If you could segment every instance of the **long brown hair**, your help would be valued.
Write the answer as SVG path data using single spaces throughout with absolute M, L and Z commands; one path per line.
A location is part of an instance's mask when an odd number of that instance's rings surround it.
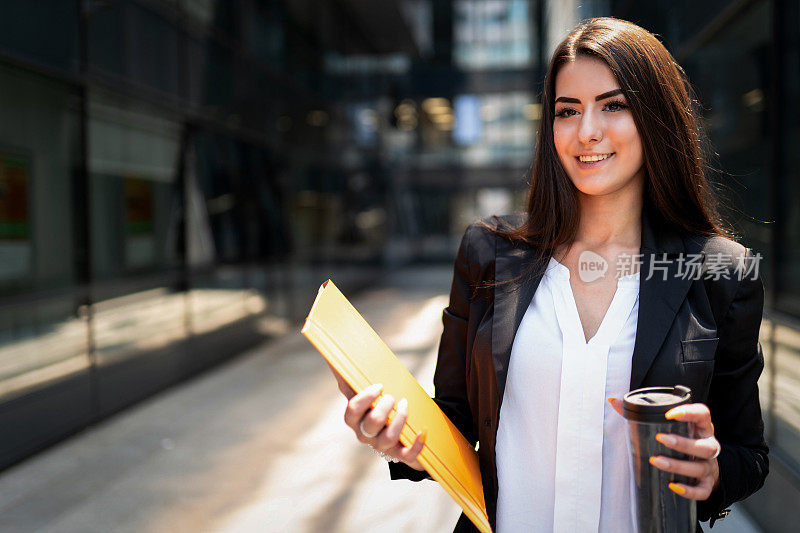
M 604 17 L 587 20 L 575 28 L 556 48 L 547 72 L 542 97 L 542 113 L 531 171 L 527 203 L 527 219 L 521 227 L 513 228 L 496 218 L 488 226 L 497 233 L 511 240 L 523 241 L 541 251 L 540 258 L 548 258 L 560 245 L 568 245 L 574 241 L 580 217 L 577 190 L 565 172 L 555 149 L 553 133 L 556 76 L 563 65 L 583 55 L 602 60 L 612 71 L 629 105 L 642 143 L 646 174 L 643 204 L 653 224 L 666 225 L 683 234 L 719 235 L 730 237 L 731 233 L 721 222 L 717 201 L 705 176 L 705 163 L 701 148 L 702 134 L 693 105 L 693 92 L 684 71 L 655 36 L 633 23 L 613 18 Z

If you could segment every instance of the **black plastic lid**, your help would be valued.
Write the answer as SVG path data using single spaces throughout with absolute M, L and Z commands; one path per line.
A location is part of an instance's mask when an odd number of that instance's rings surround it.
M 668 422 L 664 416 L 667 411 L 679 405 L 691 402 L 691 390 L 687 387 L 680 385 L 672 387 L 651 387 L 638 389 L 627 393 L 624 397 L 624 407 L 623 411 L 625 419 L 644 422 Z

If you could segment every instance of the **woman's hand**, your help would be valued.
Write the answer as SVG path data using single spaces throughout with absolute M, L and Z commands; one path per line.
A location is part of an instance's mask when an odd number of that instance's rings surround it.
M 398 439 L 408 417 L 408 402 L 404 397 L 395 405 L 394 398 L 390 395 L 381 395 L 382 385 L 374 384 L 357 394 L 353 390 L 338 374 L 334 372 L 341 392 L 349 399 L 344 416 L 345 423 L 354 431 L 359 442 L 367 444 L 376 450 L 403 462 L 412 468 L 422 471 L 424 467 L 418 462 L 417 458 L 424 445 L 426 434 L 425 430 L 418 434 L 410 446 L 404 447 Z M 394 416 L 390 418 L 393 408 L 395 411 Z
M 681 460 L 660 456 L 650 457 L 650 463 L 661 470 L 694 478 L 698 481 L 694 486 L 677 483 L 670 483 L 669 488 L 684 498 L 696 500 L 707 500 L 719 484 L 719 467 L 717 459 L 721 446 L 714 436 L 714 429 L 708 407 L 700 403 L 681 405 L 670 410 L 664 415 L 668 419 L 694 424 L 696 438 L 689 438 L 672 434 L 657 434 L 656 439 L 669 448 L 696 458 L 692 460 Z
M 672 434 L 657 434 L 656 439 L 669 448 L 693 456 L 695 460 L 682 460 L 661 456 L 654 456 L 649 458 L 650 463 L 661 470 L 697 479 L 697 484 L 693 486 L 679 483 L 670 483 L 669 488 L 682 497 L 695 500 L 707 500 L 719 484 L 719 468 L 717 456 L 721 446 L 714 436 L 714 429 L 708 407 L 700 403 L 681 405 L 670 410 L 664 416 L 669 420 L 676 420 L 693 424 L 697 438 L 689 438 Z M 622 416 L 623 404 L 622 400 L 609 397 L 609 401 L 617 412 Z

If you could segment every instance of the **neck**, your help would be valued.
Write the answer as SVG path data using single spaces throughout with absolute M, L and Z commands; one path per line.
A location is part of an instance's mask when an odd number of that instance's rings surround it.
M 641 239 L 641 215 L 643 204 L 643 198 L 641 189 L 616 195 L 596 196 L 590 196 L 579 193 L 580 203 L 580 221 L 575 240 L 589 247 L 600 248 L 608 246 L 617 246 L 629 248 L 639 248 Z

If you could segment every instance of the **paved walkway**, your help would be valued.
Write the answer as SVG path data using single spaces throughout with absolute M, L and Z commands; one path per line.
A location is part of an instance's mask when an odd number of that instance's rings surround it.
M 460 510 L 435 482 L 390 481 L 385 463 L 357 442 L 342 420 L 344 402 L 322 358 L 296 330 L 259 347 L 224 366 L 140 404 L 7 471 L 0 475 L 0 531 L 31 532 L 257 532 L 451 531 Z M 450 273 L 449 269 L 407 270 L 393 277 L 391 282 L 353 298 L 356 306 L 429 392 Z M 750 531 L 738 511 L 712 531 Z

